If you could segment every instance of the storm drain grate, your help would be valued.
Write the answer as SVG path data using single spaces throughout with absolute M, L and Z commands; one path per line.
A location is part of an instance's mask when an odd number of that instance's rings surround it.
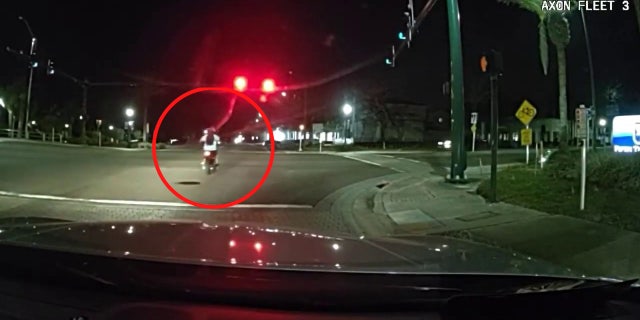
M 389 186 L 389 182 L 382 182 L 378 184 L 375 186 L 379 189 L 381 189 L 387 186 L 388 184 Z
M 481 212 L 464 216 L 458 217 L 456 219 L 461 221 L 468 222 L 491 218 L 499 215 L 498 213 L 489 211 L 484 211 L 486 212 Z
M 200 185 L 200 182 L 196 181 L 181 181 L 179 182 L 178 183 L 178 184 L 183 185 Z

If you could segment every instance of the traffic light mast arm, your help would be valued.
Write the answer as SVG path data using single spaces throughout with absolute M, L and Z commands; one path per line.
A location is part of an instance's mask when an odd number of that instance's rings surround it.
M 412 33 L 418 29 L 422 22 L 435 5 L 438 0 L 429 0 L 415 19 L 415 20 L 410 31 Z M 396 47 L 395 54 L 393 58 L 397 58 L 398 55 L 402 52 L 405 47 L 408 47 L 408 43 L 412 38 L 407 38 L 401 42 L 399 46 Z

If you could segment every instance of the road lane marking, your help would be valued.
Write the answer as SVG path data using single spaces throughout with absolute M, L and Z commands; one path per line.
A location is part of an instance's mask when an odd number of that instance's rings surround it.
M 381 164 L 367 160 L 361 159 L 355 157 L 344 155 L 339 155 L 342 156 L 342 157 L 357 161 L 372 165 L 380 167 L 385 168 L 401 173 L 405 173 L 407 171 L 402 170 L 392 167 L 387 167 Z
M 30 199 L 77 202 L 100 204 L 123 205 L 151 206 L 172 207 L 194 207 L 188 203 L 177 202 L 145 201 L 133 200 L 121 200 L 99 199 L 74 198 L 50 195 L 29 194 L 3 191 L 0 191 L 0 196 L 6 196 Z M 237 208 L 248 209 L 311 209 L 314 207 L 310 205 L 284 204 L 238 204 L 227 209 Z
M 415 163 L 421 163 L 423 162 L 413 159 L 406 158 L 400 157 L 396 158 L 399 159 L 409 161 Z
M 378 163 L 362 159 L 350 156 L 344 155 L 342 155 L 342 157 L 357 161 L 359 161 L 368 164 L 380 167 L 382 167 L 384 166 Z

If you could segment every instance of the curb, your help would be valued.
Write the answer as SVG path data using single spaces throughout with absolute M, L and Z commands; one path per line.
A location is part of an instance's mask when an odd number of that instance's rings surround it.
M 406 173 L 393 173 L 393 174 L 372 178 L 349 185 L 341 188 L 328 195 L 317 203 L 314 208 L 321 210 L 328 211 L 332 214 L 341 216 L 351 233 L 358 236 L 376 234 L 388 234 L 385 225 L 387 216 L 367 210 L 363 210 L 356 212 L 355 207 L 357 202 L 365 201 L 371 196 L 376 196 L 372 193 L 379 191 L 377 187 L 381 182 L 388 182 L 407 175 Z

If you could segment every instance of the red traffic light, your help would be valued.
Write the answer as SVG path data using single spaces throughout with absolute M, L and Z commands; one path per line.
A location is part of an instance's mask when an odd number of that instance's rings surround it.
M 267 78 L 269 79 L 265 79 L 262 84 L 262 91 L 266 93 L 271 93 L 275 91 L 275 83 L 273 79 Z
M 237 76 L 234 80 L 234 89 L 241 92 L 245 91 L 247 89 L 248 83 L 247 78 L 243 76 Z

